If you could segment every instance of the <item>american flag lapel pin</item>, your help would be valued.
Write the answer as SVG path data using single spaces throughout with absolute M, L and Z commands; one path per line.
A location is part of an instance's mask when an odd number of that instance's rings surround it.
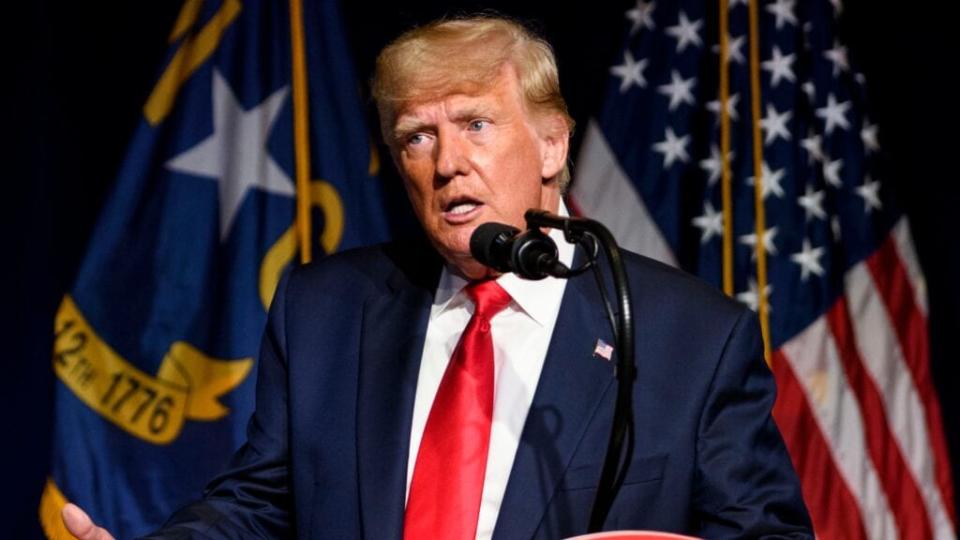
M 614 350 L 613 346 L 607 343 L 603 339 L 598 339 L 594 348 L 593 355 L 601 358 L 605 360 L 610 361 Z

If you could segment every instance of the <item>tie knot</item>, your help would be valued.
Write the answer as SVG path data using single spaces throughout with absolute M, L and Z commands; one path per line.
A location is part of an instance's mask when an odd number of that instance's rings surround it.
M 475 316 L 489 320 L 507 306 L 511 301 L 510 295 L 494 280 L 471 282 L 465 289 L 466 294 L 472 299 L 475 305 Z

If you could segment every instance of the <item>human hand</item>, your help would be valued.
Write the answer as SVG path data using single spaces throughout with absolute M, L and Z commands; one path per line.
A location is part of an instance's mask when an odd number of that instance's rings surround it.
M 88 515 L 80 508 L 74 504 L 68 503 L 64 507 L 61 513 L 62 520 L 68 531 L 80 540 L 114 540 L 114 537 L 105 529 L 96 525 Z

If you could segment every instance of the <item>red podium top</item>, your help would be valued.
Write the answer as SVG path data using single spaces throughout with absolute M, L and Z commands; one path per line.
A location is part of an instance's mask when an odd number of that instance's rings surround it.
M 610 531 L 576 536 L 565 540 L 700 540 L 694 537 L 674 533 L 651 531 Z

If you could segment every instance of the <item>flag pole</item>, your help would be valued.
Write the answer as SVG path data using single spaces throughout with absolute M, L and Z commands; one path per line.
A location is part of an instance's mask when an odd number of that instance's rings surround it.
M 766 230 L 763 194 L 763 149 L 761 128 L 759 119 L 761 112 L 761 89 L 760 82 L 758 0 L 749 0 L 749 52 L 752 134 L 754 182 L 755 224 L 755 249 L 757 265 L 757 303 L 764 345 L 764 356 L 769 366 L 771 358 L 771 347 L 769 323 L 769 304 L 765 293 L 767 286 L 767 261 L 764 240 Z
M 728 0 L 719 0 L 719 17 L 720 63 L 719 86 L 721 142 L 720 156 L 721 170 L 721 187 L 723 222 L 722 265 L 723 290 L 726 295 L 732 297 L 734 293 L 733 268 L 733 221 L 731 165 L 729 159 L 731 148 L 730 115 L 727 106 L 729 99 L 729 11 Z
M 291 52 L 293 116 L 295 171 L 297 209 L 296 216 L 296 225 L 301 263 L 306 264 L 312 260 L 311 238 L 310 157 L 307 80 L 302 4 L 301 0 L 290 0 Z

